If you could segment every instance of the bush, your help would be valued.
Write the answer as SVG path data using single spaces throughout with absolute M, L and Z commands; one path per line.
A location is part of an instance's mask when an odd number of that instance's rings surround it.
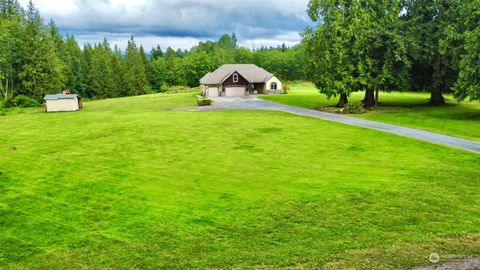
M 289 86 L 290 85 L 285 84 L 283 85 L 282 94 L 289 94 L 287 93 L 291 90 Z
M 150 94 L 154 93 L 153 88 L 152 90 L 151 86 L 147 85 L 143 87 L 143 91 L 142 93 L 146 94 Z
M 162 93 L 164 93 L 168 91 L 169 89 L 169 88 L 168 84 L 164 83 L 160 86 L 159 92 Z
M 17 96 L 12 100 L 10 105 L 11 105 L 22 108 L 33 107 L 40 107 L 41 105 L 39 102 L 27 96 L 23 95 L 18 95 L 20 96 Z
M 354 114 L 362 114 L 368 111 L 364 108 L 364 107 L 362 103 L 349 103 L 344 107 L 343 112 L 343 113 Z
M 207 106 L 212 105 L 214 101 L 212 100 L 214 99 L 200 97 L 198 99 L 197 97 L 197 102 L 198 106 Z

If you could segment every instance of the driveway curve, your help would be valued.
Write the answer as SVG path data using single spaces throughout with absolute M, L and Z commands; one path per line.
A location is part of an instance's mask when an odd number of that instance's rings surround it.
M 473 141 L 446 135 L 431 132 L 417 129 L 378 122 L 356 118 L 344 115 L 325 112 L 286 105 L 270 102 L 253 97 L 237 98 L 223 98 L 216 98 L 214 106 L 199 107 L 194 110 L 200 111 L 221 110 L 265 110 L 280 111 L 302 116 L 312 117 L 335 122 L 381 131 L 394 134 L 416 139 L 464 150 L 480 154 L 480 143 Z

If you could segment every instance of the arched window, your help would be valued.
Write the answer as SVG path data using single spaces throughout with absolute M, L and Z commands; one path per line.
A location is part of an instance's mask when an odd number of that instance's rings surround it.
M 271 90 L 277 90 L 277 83 L 273 82 L 271 84 Z
M 238 74 L 234 73 L 236 74 L 233 74 L 233 82 L 235 82 L 235 83 L 239 81 L 239 79 Z

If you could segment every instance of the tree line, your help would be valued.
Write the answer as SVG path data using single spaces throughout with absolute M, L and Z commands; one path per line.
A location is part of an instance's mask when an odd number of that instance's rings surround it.
M 309 0 L 308 14 L 317 25 L 306 30 L 303 34 L 306 54 L 308 75 L 315 83 L 320 92 L 330 97 L 339 96 L 339 106 L 343 106 L 352 92 L 365 91 L 364 106 L 372 106 L 378 102 L 378 91 L 406 90 L 431 91 L 430 104 L 435 105 L 445 104 L 444 93 L 452 92 L 459 101 L 466 99 L 476 100 L 480 99 L 480 16 L 480 1 L 444 0 L 343 0 L 339 1 L 321 0 Z
M 109 98 L 165 91 L 171 86 L 178 85 L 193 87 L 198 86 L 200 77 L 226 63 L 254 63 L 274 73 L 282 80 L 311 80 L 321 92 L 329 97 L 339 96 L 339 106 L 343 106 L 352 92 L 361 91 L 365 93 L 364 106 L 372 106 L 378 103 L 379 91 L 406 90 L 431 92 L 430 104 L 445 104 L 443 93 L 451 92 L 459 100 L 469 99 L 480 100 L 480 1 L 442 0 L 380 0 L 376 1 L 354 0 L 331 1 L 327 0 L 309 0 L 308 13 L 317 26 L 305 29 L 302 44 L 290 48 L 284 45 L 273 48 L 262 47 L 256 50 L 239 47 L 236 35 L 223 35 L 216 41 L 201 42 L 189 50 L 162 49 L 159 45 L 148 52 L 131 37 L 125 50 L 110 45 L 106 38 L 102 43 L 80 46 L 73 35 L 63 36 L 53 21 L 45 23 L 38 10 L 31 1 L 24 10 L 16 0 L 0 0 L 0 89 L 4 102 L 18 95 L 24 95 L 40 101 L 45 94 L 54 93 L 67 89 L 89 98 Z
M 129 40 L 126 50 L 122 51 L 116 46 L 112 47 L 106 39 L 100 44 L 86 44 L 81 48 L 73 35 L 63 36 L 53 21 L 45 23 L 39 11 L 31 1 L 24 10 L 16 0 L 0 0 L 0 90 L 5 101 L 19 95 L 24 95 L 40 101 L 45 94 L 57 93 L 66 88 L 87 98 L 109 98 L 136 95 L 164 91 L 170 86 L 179 85 L 193 87 L 198 86 L 201 77 L 226 63 L 254 63 L 275 73 L 281 78 L 287 80 L 305 79 L 303 65 L 303 50 L 300 45 L 289 49 L 285 45 L 274 48 L 263 47 L 255 51 L 238 47 L 236 34 L 224 35 L 217 41 L 202 42 L 189 50 L 175 50 L 169 47 L 165 51 L 158 46 L 147 53 L 142 46 L 137 44 L 133 37 Z

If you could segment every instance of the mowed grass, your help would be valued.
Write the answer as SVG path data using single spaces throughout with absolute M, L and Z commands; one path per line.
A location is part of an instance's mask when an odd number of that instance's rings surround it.
M 0 117 L 0 269 L 188 269 L 257 268 L 398 269 L 427 264 L 430 252 L 438 252 L 442 259 L 480 255 L 480 156 L 475 154 L 379 132 L 279 112 L 257 111 L 228 111 L 194 112 L 164 110 L 168 108 L 194 106 L 195 100 L 191 94 L 149 96 L 88 102 L 82 112 L 47 114 L 38 109 Z M 9 151 L 14 144 L 17 152 Z
M 480 141 L 480 102 L 476 101 L 472 102 L 467 101 L 459 103 L 450 95 L 445 95 L 447 102 L 447 106 L 432 106 L 428 105 L 429 93 L 402 92 L 382 93 L 380 95 L 380 107 L 365 114 L 352 116 L 376 121 L 412 127 L 473 140 Z M 288 95 L 270 96 L 264 96 L 263 99 L 285 104 L 313 109 L 319 109 L 323 107 L 335 106 L 338 101 L 338 97 L 328 100 L 326 96 L 319 93 L 312 83 L 304 82 L 297 82 L 290 85 L 292 90 Z M 352 102 L 359 102 L 365 97 L 363 92 L 352 93 L 350 100 Z

